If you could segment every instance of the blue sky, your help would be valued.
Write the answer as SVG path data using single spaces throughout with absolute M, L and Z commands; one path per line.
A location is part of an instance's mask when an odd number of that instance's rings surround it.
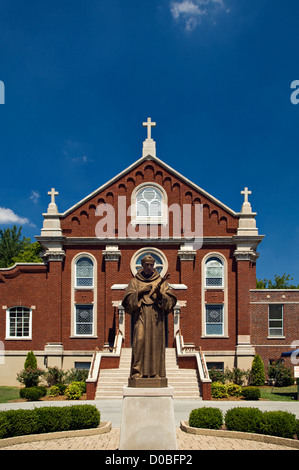
M 257 214 L 259 233 L 267 235 L 259 247 L 260 257 L 257 264 L 257 277 L 274 279 L 274 274 L 289 273 L 299 285 L 298 159 L 299 141 L 299 105 L 291 103 L 291 83 L 299 78 L 299 2 L 295 0 L 59 0 L 0 0 L 0 80 L 5 84 L 5 104 L 0 106 L 0 154 L 2 175 L 0 189 L 0 229 L 20 222 L 25 236 L 39 235 L 49 200 L 48 192 L 52 186 L 60 192 L 57 200 L 59 211 L 64 211 L 141 157 L 142 143 L 147 134 L 141 123 L 149 116 L 158 124 L 151 134 L 157 143 L 157 156 L 234 210 L 240 211 L 243 200 L 240 191 L 247 185 L 252 192 L 249 200 Z

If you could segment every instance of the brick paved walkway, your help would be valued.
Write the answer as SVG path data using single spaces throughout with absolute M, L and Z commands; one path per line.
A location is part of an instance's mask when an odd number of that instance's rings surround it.
M 0 450 L 117 450 L 119 443 L 119 428 L 113 428 L 110 432 L 99 435 L 93 435 L 81 437 L 74 437 L 57 439 L 45 440 L 34 442 L 30 442 L 1 448 Z M 290 447 L 279 445 L 240 439 L 227 438 L 199 435 L 188 434 L 177 427 L 177 440 L 178 450 L 297 450 Z

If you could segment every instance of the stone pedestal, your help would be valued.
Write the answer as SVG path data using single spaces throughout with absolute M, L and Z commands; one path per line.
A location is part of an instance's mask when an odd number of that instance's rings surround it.
M 151 388 L 124 387 L 123 396 L 123 404 L 121 421 L 119 450 L 177 450 L 175 421 L 174 417 L 173 398 L 174 387 Z
M 167 387 L 168 383 L 168 381 L 166 377 L 158 377 L 156 378 L 129 378 L 128 381 L 128 385 L 129 387 L 140 388 L 156 388 Z

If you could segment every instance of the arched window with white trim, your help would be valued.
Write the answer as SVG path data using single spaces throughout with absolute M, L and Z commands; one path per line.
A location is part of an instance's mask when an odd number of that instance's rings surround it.
M 132 218 L 131 222 L 134 224 L 163 224 L 167 223 L 168 214 L 167 207 L 167 194 L 163 187 L 155 183 L 143 183 L 133 190 L 131 201 L 131 214 Z
M 224 287 L 224 266 L 223 261 L 218 257 L 215 256 L 208 258 L 205 264 L 205 287 L 209 287 L 222 288 Z
M 162 217 L 163 202 L 163 198 L 161 192 L 155 187 L 151 186 L 147 186 L 138 191 L 136 198 L 136 215 L 137 219 L 141 217 L 141 218 L 145 217 L 156 218 Z
M 131 270 L 134 277 L 138 270 L 142 268 L 141 261 L 143 257 L 147 255 L 151 255 L 155 259 L 155 263 L 154 267 L 162 276 L 166 274 L 168 267 L 168 262 L 166 257 L 162 251 L 156 248 L 152 247 L 144 247 L 136 252 L 133 256 L 131 260 Z
M 85 257 L 80 257 L 76 262 L 75 286 L 77 288 L 83 287 L 86 288 L 93 288 L 94 284 L 94 264 L 91 258 L 84 256 Z

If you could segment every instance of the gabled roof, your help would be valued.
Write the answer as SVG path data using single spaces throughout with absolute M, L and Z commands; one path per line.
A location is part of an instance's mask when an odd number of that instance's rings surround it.
M 229 213 L 233 216 L 237 217 L 238 215 L 235 211 L 231 209 L 213 196 L 185 177 L 157 157 L 155 156 L 150 155 L 146 156 L 143 156 L 103 185 L 84 198 L 73 206 L 64 212 L 59 214 L 60 217 L 64 217 L 68 215 L 73 211 L 105 189 L 131 171 L 145 161 L 153 161 L 157 163 L 162 167 L 190 186 L 194 189 L 202 194 Z

